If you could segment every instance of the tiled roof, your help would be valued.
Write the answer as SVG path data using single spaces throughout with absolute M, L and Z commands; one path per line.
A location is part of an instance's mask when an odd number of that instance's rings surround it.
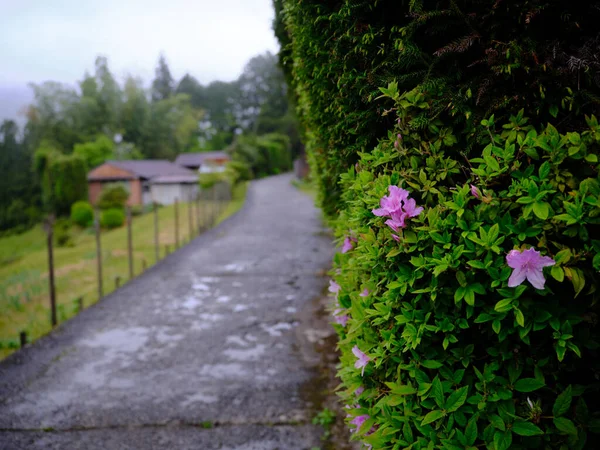
M 198 166 L 202 165 L 205 160 L 224 159 L 230 160 L 230 156 L 226 152 L 222 151 L 213 151 L 211 152 L 206 152 L 184 153 L 178 155 L 174 163 L 183 166 Z

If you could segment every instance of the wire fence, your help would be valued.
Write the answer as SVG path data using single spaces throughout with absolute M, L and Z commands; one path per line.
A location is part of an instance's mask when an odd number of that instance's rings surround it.
M 99 210 L 95 209 L 93 230 L 94 236 L 93 253 L 79 248 L 77 264 L 66 264 L 56 258 L 54 245 L 55 221 L 53 217 L 49 217 L 44 223 L 47 252 L 48 275 L 47 285 L 49 312 L 49 320 L 48 327 L 41 327 L 47 331 L 120 287 L 127 282 L 147 270 L 150 266 L 190 242 L 198 235 L 214 226 L 232 199 L 232 193 L 227 183 L 218 183 L 186 198 L 176 199 L 173 205 L 166 207 L 153 203 L 149 212 L 139 217 L 131 207 L 127 207 L 125 226 L 113 232 L 103 233 L 100 219 L 101 215 Z M 25 325 L 14 342 L 21 347 L 31 341 Z M 93 257 L 96 270 L 90 271 L 89 263 Z M 81 271 L 71 270 L 73 265 L 81 264 Z M 35 338 L 41 335 L 38 325 Z M 30 290 L 21 289 L 28 294 Z M 37 292 L 40 290 L 36 283 Z

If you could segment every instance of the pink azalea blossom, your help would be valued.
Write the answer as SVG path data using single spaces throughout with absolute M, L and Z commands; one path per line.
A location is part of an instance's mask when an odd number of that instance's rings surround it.
M 512 250 L 507 254 L 506 259 L 508 266 L 514 269 L 509 279 L 508 284 L 509 287 L 515 287 L 521 284 L 526 278 L 536 289 L 544 289 L 545 279 L 543 275 L 543 267 L 551 266 L 556 263 L 551 257 L 543 256 L 533 248 L 530 248 L 521 252 L 517 250 Z
M 357 361 L 355 363 L 355 368 L 362 368 L 361 376 L 364 376 L 364 371 L 366 366 L 369 362 L 372 359 L 369 357 L 358 348 L 358 346 L 354 346 L 352 350 L 353 354 L 357 357 Z
M 470 191 L 473 196 L 478 199 L 480 198 L 479 191 L 477 187 L 472 184 L 470 186 Z
M 354 248 L 354 244 L 358 241 L 357 239 L 349 236 L 346 236 L 341 250 L 341 253 L 345 253 L 353 249 Z
M 338 324 L 342 325 L 344 327 L 346 326 L 347 322 L 350 318 L 348 315 L 344 314 L 341 315 L 339 314 L 345 311 L 341 309 L 336 309 L 333 313 L 335 322 Z
M 355 395 L 359 396 L 364 392 L 364 388 L 363 386 L 359 386 L 355 391 Z
M 328 287 L 329 292 L 337 294 L 341 290 L 341 286 L 334 280 L 330 280 L 329 283 L 329 289 Z
M 362 297 L 367 297 L 369 294 L 369 292 L 367 288 L 365 288 L 359 295 Z
M 392 238 L 396 241 L 398 242 L 400 241 L 400 237 L 398 235 L 394 234 L 392 234 Z
M 393 212 L 400 211 L 403 205 L 403 201 L 407 199 L 409 195 L 409 192 L 403 189 L 396 186 L 391 185 L 388 187 L 389 195 L 387 196 L 383 196 L 380 200 L 380 208 L 372 210 L 373 214 L 381 217 L 386 216 L 390 216 Z
M 350 424 L 352 424 L 356 426 L 356 432 L 367 420 L 371 417 L 367 414 L 363 415 L 356 416 L 352 421 L 351 419 Z
M 379 217 L 390 217 L 385 223 L 395 232 L 406 226 L 406 220 L 412 217 L 416 217 L 423 211 L 423 207 L 417 207 L 414 199 L 409 198 L 409 191 L 390 184 L 388 188 L 390 194 L 382 197 L 380 201 L 380 208 L 373 209 L 372 213 Z
M 397 150 L 399 147 L 399 142 L 397 141 L 394 142 L 394 146 Z
M 403 139 L 402 138 L 401 134 L 397 134 L 397 138 L 399 141 Z

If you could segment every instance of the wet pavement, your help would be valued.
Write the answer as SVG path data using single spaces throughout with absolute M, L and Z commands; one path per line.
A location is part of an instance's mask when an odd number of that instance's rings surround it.
M 177 252 L 42 339 L 0 363 L 0 449 L 163 449 L 298 450 L 319 447 L 322 430 L 310 423 L 316 408 L 315 359 L 310 345 L 331 332 L 313 324 L 309 313 L 311 302 L 320 297 L 328 281 L 323 275 L 331 260 L 334 249 L 311 199 L 291 186 L 291 176 L 284 175 L 253 182 L 242 211 Z

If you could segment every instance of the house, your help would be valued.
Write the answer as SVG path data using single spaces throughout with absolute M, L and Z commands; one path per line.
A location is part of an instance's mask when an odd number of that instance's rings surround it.
M 198 174 L 167 160 L 130 160 L 128 161 L 108 161 L 89 172 L 87 177 L 88 181 L 89 200 L 91 204 L 96 204 L 103 189 L 108 186 L 121 185 L 129 192 L 128 205 L 146 205 L 155 202 L 161 204 L 172 204 L 175 200 L 186 201 L 196 196 L 198 192 Z
M 203 173 L 223 172 L 225 169 L 225 164 L 231 159 L 229 155 L 223 151 L 214 151 L 210 152 L 183 153 L 178 155 L 174 163 L 183 167 Z

